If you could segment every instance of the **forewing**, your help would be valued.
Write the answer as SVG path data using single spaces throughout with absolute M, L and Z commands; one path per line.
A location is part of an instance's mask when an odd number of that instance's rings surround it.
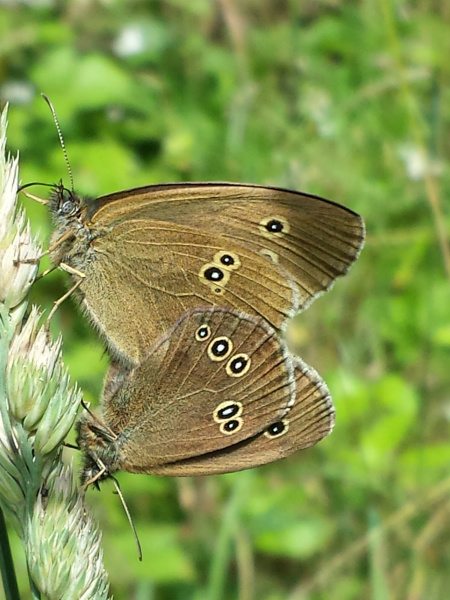
M 346 273 L 358 256 L 364 242 L 365 230 L 361 217 L 347 208 L 318 197 L 279 188 L 237 184 L 193 183 L 189 184 L 171 184 L 138 188 L 97 199 L 95 220 L 113 220 L 128 215 L 184 225 L 204 233 L 223 236 L 260 254 L 279 265 L 283 273 L 288 273 L 299 289 L 299 308 L 304 308 L 320 293 L 328 289 L 337 277 Z
M 220 306 L 239 310 L 251 315 L 260 316 L 275 328 L 280 329 L 288 317 L 293 316 L 298 309 L 298 296 L 295 284 L 275 265 L 250 248 L 238 244 L 235 240 L 175 224 L 140 218 L 117 223 L 108 234 L 99 237 L 91 243 L 96 258 L 86 266 L 86 285 L 81 284 L 84 306 L 94 322 L 107 339 L 113 356 L 126 357 L 136 365 L 146 356 L 152 346 L 162 333 L 169 331 L 185 312 L 199 306 Z

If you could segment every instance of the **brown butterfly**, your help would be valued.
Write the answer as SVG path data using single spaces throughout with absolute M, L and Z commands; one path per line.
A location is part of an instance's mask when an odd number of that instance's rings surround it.
M 50 255 L 52 261 L 70 272 L 83 310 L 106 341 L 111 357 L 127 367 L 139 364 L 162 333 L 169 331 L 185 312 L 199 306 L 220 306 L 261 317 L 277 330 L 282 328 L 288 318 L 309 305 L 315 297 L 330 288 L 336 278 L 346 273 L 358 256 L 364 241 L 364 225 L 361 217 L 344 207 L 321 198 L 279 188 L 227 183 L 191 183 L 156 185 L 128 190 L 97 198 L 85 198 L 59 184 L 55 188 L 50 201 L 50 210 L 55 223 Z
M 328 389 L 316 371 L 291 354 L 275 330 L 261 319 L 233 310 L 214 308 L 203 308 L 187 312 L 170 331 L 150 352 L 143 362 L 128 373 L 123 369 L 109 381 L 99 416 L 86 413 L 78 424 L 78 443 L 86 458 L 81 479 L 85 486 L 108 477 L 117 470 L 162 475 L 202 475 L 242 470 L 277 460 L 318 442 L 332 430 L 334 423 L 334 409 Z

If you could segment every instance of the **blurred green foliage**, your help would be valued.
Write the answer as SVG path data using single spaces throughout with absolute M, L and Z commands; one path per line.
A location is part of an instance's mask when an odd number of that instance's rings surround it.
M 449 525 L 450 310 L 448 249 L 450 172 L 449 166 L 450 86 L 450 0 L 434 3 L 385 0 L 304 2 L 293 0 L 87 0 L 0 2 L 0 99 L 10 102 L 9 150 L 21 152 L 21 181 L 69 181 L 51 115 L 39 92 L 49 95 L 59 115 L 78 191 L 95 195 L 155 182 L 190 180 L 245 181 L 296 188 L 344 203 L 365 217 L 368 230 L 367 247 L 348 277 L 297 319 L 289 334 L 292 347 L 324 376 L 334 396 L 338 414 L 335 432 L 318 446 L 286 460 L 253 471 L 200 479 L 171 479 L 123 474 L 118 476 L 144 546 L 144 563 L 137 562 L 133 539 L 116 496 L 105 483 L 101 494 L 87 493 L 104 532 L 104 548 L 114 596 L 120 600 L 279 600 L 448 598 L 450 586 Z M 107 362 L 101 346 L 70 302 L 65 302 L 55 318 L 55 331 L 63 330 L 65 359 L 89 401 L 98 396 Z M 57 272 L 35 285 L 33 301 L 48 307 L 61 295 L 68 278 Z M 47 241 L 51 228 L 44 208 L 24 199 L 35 230 Z M 25 568 L 19 542 L 13 541 L 24 600 L 28 598 Z

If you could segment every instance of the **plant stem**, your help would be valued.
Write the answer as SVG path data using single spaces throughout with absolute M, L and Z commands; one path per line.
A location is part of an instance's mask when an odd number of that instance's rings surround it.
M 9 541 L 9 539 L 4 516 L 2 509 L 0 507 L 0 567 L 5 595 L 5 600 L 20 600 L 20 598 L 15 571 Z

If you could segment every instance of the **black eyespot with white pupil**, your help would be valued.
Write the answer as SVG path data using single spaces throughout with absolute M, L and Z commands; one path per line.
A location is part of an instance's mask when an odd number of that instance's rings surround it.
M 235 264 L 235 260 L 232 256 L 228 254 L 225 254 L 221 256 L 220 261 L 223 265 L 228 266 L 234 265 Z
M 229 350 L 230 345 L 228 341 L 224 339 L 219 339 L 212 344 L 211 349 L 212 354 L 217 357 L 221 357 L 226 355 Z
M 217 418 L 221 420 L 225 420 L 230 419 L 238 414 L 240 410 L 240 406 L 236 404 L 231 404 L 217 411 Z
M 270 439 L 277 438 L 287 433 L 289 426 L 289 422 L 287 419 L 283 419 L 272 424 L 268 427 L 264 434 L 266 436 Z
M 244 353 L 240 353 L 230 357 L 226 366 L 226 372 L 228 376 L 233 377 L 240 377 L 245 375 L 249 370 L 251 366 L 251 359 L 248 354 Z
M 275 436 L 281 434 L 285 429 L 285 424 L 281 421 L 280 421 L 273 424 L 269 427 L 267 431 L 271 436 Z
M 204 276 L 208 281 L 212 281 L 215 282 L 220 281 L 224 278 L 224 274 L 222 270 L 217 267 L 210 267 L 204 271 Z
M 276 219 L 271 219 L 265 226 L 268 232 L 273 233 L 278 233 L 282 232 L 284 227 L 282 223 L 280 221 Z
M 232 351 L 233 347 L 232 340 L 225 336 L 220 336 L 212 339 L 207 349 L 207 354 L 210 360 L 215 361 L 222 361 L 228 358 Z
M 239 420 L 235 419 L 236 420 L 230 420 L 223 424 L 222 426 L 225 431 L 229 433 L 233 432 L 238 428 L 241 426 L 241 422 Z
M 196 334 L 195 336 L 198 341 L 203 341 L 209 338 L 210 334 L 210 329 L 208 325 L 202 325 L 197 329 Z
M 247 366 L 248 360 L 242 357 L 237 357 L 231 361 L 229 367 L 232 373 L 237 374 L 241 373 L 245 368 Z
M 216 423 L 220 424 L 220 430 L 224 433 L 229 433 L 230 431 L 224 427 L 230 421 L 237 421 L 242 427 L 243 421 L 241 417 L 243 410 L 243 406 L 241 402 L 227 400 L 222 402 L 218 405 L 213 413 L 213 418 Z M 235 427 L 232 431 L 236 431 Z

